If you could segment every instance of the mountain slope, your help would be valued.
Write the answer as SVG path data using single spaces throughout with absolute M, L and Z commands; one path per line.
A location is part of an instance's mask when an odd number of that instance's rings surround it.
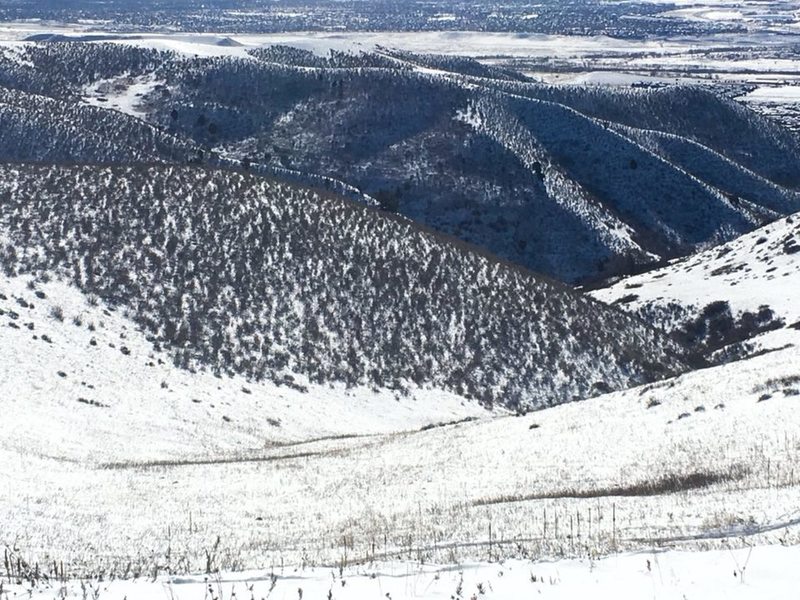
M 12 162 L 95 163 L 118 163 L 175 161 L 184 163 L 197 160 L 202 151 L 197 144 L 168 134 L 145 122 L 117 112 L 54 99 L 49 97 L 0 87 L 0 160 Z
M 778 215 L 790 212 L 797 206 L 797 193 L 781 187 L 769 180 L 739 165 L 728 158 L 697 142 L 677 135 L 651 130 L 639 130 L 625 127 L 625 131 L 631 137 L 653 152 L 690 173 L 694 176 L 718 189 L 736 206 L 744 204 L 751 209 L 754 220 L 759 218 L 774 219 Z
M 593 118 L 639 129 L 653 130 L 683 137 L 705 146 L 725 156 L 730 160 L 778 184 L 797 190 L 800 186 L 800 139 L 778 123 L 754 112 L 739 103 L 716 94 L 712 89 L 694 86 L 672 86 L 656 89 L 629 88 L 610 93 L 598 86 L 525 86 L 503 83 L 503 87 L 526 96 L 563 104 Z
M 324 81 L 333 78 L 332 89 L 311 92 L 265 127 L 269 134 L 253 132 L 254 139 L 268 139 L 276 148 L 265 151 L 271 156 L 282 156 L 302 171 L 314 168 L 333 173 L 376 196 L 388 198 L 385 205 L 422 223 L 483 246 L 509 259 L 564 280 L 577 281 L 602 273 L 626 271 L 634 265 L 685 254 L 746 232 L 775 216 L 800 208 L 800 194 L 776 186 L 751 192 L 747 184 L 738 186 L 743 198 L 758 208 L 765 202 L 769 208 L 761 211 L 731 202 L 726 193 L 602 122 L 563 105 L 494 91 L 518 84 L 481 80 L 479 84 L 440 74 L 394 71 L 348 73 L 319 71 Z M 595 209 L 588 213 L 563 200 L 563 196 L 583 195 Z M 563 195 L 540 180 L 560 177 L 571 191 Z M 227 95 L 213 99 L 214 105 L 238 102 Z M 217 77 L 229 69 L 219 64 L 214 71 Z M 607 224 L 613 222 L 617 231 L 609 235 Z M 272 78 L 266 69 L 255 77 Z M 464 114 L 477 114 L 477 118 L 461 119 Z
M 618 221 L 617 230 L 627 228 L 632 232 L 631 237 L 638 247 L 663 256 L 678 253 L 683 249 L 724 239 L 733 231 L 745 231 L 752 226 L 750 219 L 727 200 L 722 194 L 621 135 L 616 134 L 603 125 L 561 105 L 529 99 L 500 97 L 493 101 L 483 100 L 476 109 L 478 121 L 491 128 L 506 119 L 516 120 L 528 136 L 526 152 L 539 159 L 545 177 L 555 163 L 599 209 L 607 221 Z M 499 133 L 498 138 L 507 142 L 509 136 Z
M 591 295 L 599 300 L 618 306 L 668 330 L 717 348 L 727 344 L 749 339 L 762 332 L 776 330 L 767 338 L 759 337 L 756 349 L 800 341 L 800 303 L 797 298 L 800 287 L 800 213 L 779 220 L 725 244 L 672 263 L 660 269 L 623 279 L 608 287 L 592 291 Z
M 514 74 L 468 61 L 382 50 L 374 53 L 333 53 L 329 58 L 286 47 L 261 47 L 240 58 L 191 58 L 119 45 L 73 43 L 18 46 L 4 58 L 9 67 L 2 82 L 20 94 L 51 89 L 60 114 L 82 127 L 69 136 L 35 110 L 17 108 L 2 140 L 10 148 L 29 148 L 33 139 L 38 152 L 5 152 L 7 160 L 138 161 L 200 162 L 212 166 L 240 165 L 257 173 L 276 174 L 313 185 L 322 184 L 369 204 L 375 198 L 384 208 L 488 250 L 505 259 L 563 281 L 585 282 L 626 273 L 726 241 L 779 217 L 799 210 L 800 141 L 778 126 L 705 90 L 677 87 L 661 90 L 626 90 L 559 88 L 518 81 Z M 164 140 L 153 153 L 146 128 L 141 149 L 113 131 L 99 112 L 77 112 L 83 102 L 98 107 L 113 106 L 146 120 Z M 122 131 L 138 131 L 143 121 L 108 109 Z
M 11 273 L 57 270 L 84 290 L 123 307 L 161 343 L 168 345 L 177 365 L 208 364 L 217 372 L 241 373 L 254 378 L 280 379 L 289 372 L 302 374 L 317 382 L 337 381 L 403 388 L 406 381 L 508 406 L 544 406 L 634 384 L 682 369 L 678 348 L 640 322 L 518 268 L 446 242 L 408 222 L 302 188 L 235 173 L 176 167 L 71 168 L 5 166 L 0 173 L 0 225 L 8 238 L 1 261 Z
M 477 404 L 448 393 L 415 389 L 412 395 L 341 386 L 315 385 L 299 376 L 289 376 L 276 382 L 251 382 L 242 377 L 216 377 L 208 371 L 175 368 L 169 352 L 156 350 L 144 331 L 119 310 L 60 281 L 0 275 L 0 395 L 6 432 L 4 444 L 27 448 L 30 456 L 55 456 L 71 461 L 113 462 L 118 461 L 195 460 L 211 454 L 220 457 L 236 457 L 246 450 L 285 445 L 314 438 L 383 433 L 417 429 L 426 425 L 492 415 Z M 135 443 L 118 444 L 120 424 Z
M 100 301 L 94 306 L 81 293 L 60 283 L 0 277 L 0 358 L 0 383 L 5 431 L 0 446 L 5 485 L 0 486 L 0 529 L 25 561 L 47 565 L 56 555 L 74 577 L 101 572 L 107 581 L 143 573 L 262 568 L 315 564 L 367 563 L 397 557 L 430 564 L 512 556 L 593 555 L 662 545 L 727 549 L 759 543 L 795 543 L 800 539 L 797 464 L 800 454 L 800 368 L 798 347 L 524 415 L 416 428 L 428 418 L 478 416 L 479 407 L 436 392 L 396 400 L 386 395 L 308 385 L 308 391 L 178 370 L 159 363 L 164 357 L 123 314 Z M 8 326 L 10 311 L 18 312 L 19 329 Z M 64 322 L 51 313 L 63 306 Z M 295 598 L 297 585 L 285 591 Z

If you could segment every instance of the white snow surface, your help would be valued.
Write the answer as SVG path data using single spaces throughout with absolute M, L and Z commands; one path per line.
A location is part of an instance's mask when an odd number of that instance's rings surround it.
M 608 553 L 657 547 L 724 548 L 753 544 L 800 543 L 800 410 L 800 354 L 795 347 L 629 390 L 525 415 L 453 422 L 488 413 L 455 397 L 428 390 L 397 400 L 385 392 L 308 387 L 308 392 L 178 370 L 166 364 L 125 316 L 88 300 L 65 283 L 36 283 L 32 291 L 24 277 L 0 279 L 0 391 L 4 434 L 0 441 L 0 546 L 16 547 L 28 563 L 62 561 L 71 575 L 152 573 L 155 568 L 184 573 L 202 571 L 212 547 L 216 568 L 238 571 L 278 565 L 328 565 L 401 560 L 442 564 L 524 557 L 598 557 Z M 452 424 L 423 429 L 421 425 L 439 421 Z
M 491 600 L 516 600 L 529 597 L 565 600 L 592 598 L 621 600 L 701 598 L 705 600 L 783 600 L 800 587 L 800 546 L 777 545 L 698 552 L 673 551 L 623 554 L 598 560 L 579 559 L 550 561 L 513 560 L 497 563 L 471 563 L 453 566 L 422 565 L 403 563 L 380 563 L 351 568 L 276 569 L 268 571 L 227 572 L 213 575 L 162 577 L 134 581 L 88 582 L 86 593 L 99 592 L 99 597 L 109 600 L 132 598 L 139 600 L 197 600 L 210 597 L 225 599 L 254 597 L 284 600 L 334 598 L 338 600 L 388 599 L 393 600 L 476 598 Z M 35 600 L 50 600 L 56 593 L 65 598 L 86 597 L 78 581 L 37 587 L 11 586 L 10 592 Z
M 772 102 L 777 103 L 800 104 L 800 85 L 778 85 L 774 86 L 760 86 L 739 99 L 749 102 Z
M 0 326 L 0 393 L 5 434 L 0 447 L 26 446 L 30 456 L 52 456 L 95 463 L 122 460 L 184 459 L 208 454 L 227 455 L 250 449 L 314 438 L 358 433 L 366 435 L 418 428 L 427 424 L 491 415 L 474 403 L 444 392 L 417 389 L 412 397 L 395 397 L 391 392 L 315 386 L 296 378 L 308 391 L 266 383 L 249 382 L 242 378 L 218 378 L 207 372 L 192 373 L 174 367 L 168 354 L 156 352 L 134 323 L 100 303 L 93 306 L 79 290 L 58 281 L 35 284 L 42 300 L 28 285 L 30 278 L 0 276 Z M 125 423 L 125 437 L 137 442 L 117 445 L 120 424 Z M 20 298 L 35 308 L 20 306 Z M 63 322 L 52 314 L 61 311 Z
M 85 87 L 83 99 L 85 103 L 103 108 L 111 108 L 132 116 L 141 118 L 145 116 L 147 111 L 142 105 L 144 97 L 153 91 L 158 84 L 162 82 L 152 75 L 148 75 L 138 78 L 124 76 L 106 80 L 101 80 Z
M 533 33 L 464 31 L 368 32 L 304 31 L 266 34 L 163 32 L 115 32 L 100 25 L 26 21 L 0 23 L 0 45 L 21 42 L 32 35 L 51 34 L 80 39 L 88 35 L 102 33 L 107 41 L 173 51 L 194 56 L 232 56 L 247 57 L 249 48 L 282 44 L 313 51 L 324 55 L 331 49 L 349 51 L 372 51 L 379 47 L 398 48 L 415 52 L 480 57 L 553 58 L 588 58 L 618 55 L 628 60 L 630 53 L 648 52 L 652 58 L 678 56 L 699 48 L 721 49 L 737 43 L 783 44 L 785 40 L 775 39 L 760 31 L 744 34 L 718 34 L 637 40 L 620 39 L 602 35 L 556 35 Z
M 627 296 L 636 298 L 624 303 L 625 310 L 636 310 L 646 304 L 665 304 L 673 302 L 699 310 L 714 301 L 728 301 L 734 313 L 755 312 L 762 306 L 768 306 L 790 326 L 800 320 L 800 213 L 781 219 L 725 244 L 674 262 L 666 267 L 622 279 L 609 287 L 591 292 L 592 296 L 601 301 L 611 303 Z

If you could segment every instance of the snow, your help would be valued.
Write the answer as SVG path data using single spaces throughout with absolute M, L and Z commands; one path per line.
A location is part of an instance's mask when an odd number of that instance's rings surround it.
M 165 363 L 124 315 L 88 303 L 81 294 L 59 282 L 35 285 L 45 298 L 36 297 L 24 278 L 2 279 L 0 373 L 4 434 L 0 447 L 4 484 L 0 489 L 0 544 L 17 545 L 24 559 L 45 564 L 57 556 L 75 574 L 105 570 L 119 577 L 126 566 L 150 574 L 156 564 L 181 572 L 203 570 L 208 549 L 219 535 L 218 568 L 233 570 L 267 568 L 271 565 L 331 565 L 347 556 L 350 562 L 408 560 L 446 564 L 522 557 L 597 557 L 610 552 L 662 547 L 701 549 L 800 541 L 798 524 L 800 432 L 800 364 L 796 347 L 626 391 L 521 416 L 494 416 L 451 395 L 417 390 L 411 398 L 308 386 L 308 392 L 179 370 Z M 692 490 L 642 493 L 602 492 L 694 473 L 717 474 L 724 480 Z M 422 429 L 424 423 L 459 421 L 472 415 L 482 419 Z M 53 317 L 53 306 L 61 306 L 65 320 Z M 35 308 L 18 305 L 21 296 Z
M 796 214 L 779 220 L 723 245 L 674 262 L 666 267 L 624 279 L 607 288 L 595 291 L 590 295 L 609 304 L 626 296 L 637 296 L 623 305 L 627 310 L 635 310 L 646 304 L 662 305 L 671 302 L 700 309 L 712 302 L 720 300 L 728 301 L 734 313 L 757 312 L 760 306 L 768 306 L 789 325 L 800 321 L 800 303 L 797 298 L 800 287 L 800 251 L 792 250 L 800 245 L 800 215 Z
M 247 47 L 240 41 L 239 36 L 233 36 L 194 34 L 166 34 L 164 35 L 130 36 L 122 36 L 117 39 L 103 41 L 107 42 L 132 45 L 159 50 L 173 52 L 189 56 L 206 57 L 219 57 L 226 56 L 247 59 L 253 58 L 247 53 Z
M 67 35 L 84 33 L 90 30 L 89 24 L 84 23 L 70 24 L 46 22 L 39 20 L 22 21 L 0 22 L 0 40 L 9 41 L 21 41 L 32 35 L 43 33 L 50 33 Z
M 209 453 L 232 455 L 247 449 L 314 438 L 352 434 L 365 435 L 418 428 L 428 424 L 489 415 L 487 411 L 450 393 L 418 389 L 412 397 L 395 397 L 390 392 L 313 386 L 297 377 L 297 383 L 309 389 L 305 393 L 287 386 L 250 382 L 238 377 L 219 379 L 207 372 L 191 373 L 173 367 L 168 354 L 156 352 L 140 330 L 124 316 L 100 304 L 94 307 L 78 290 L 57 281 L 36 284 L 36 290 L 46 296 L 41 300 L 27 285 L 31 279 L 0 277 L 0 291 L 8 300 L 0 300 L 4 315 L 0 315 L 0 398 L 4 398 L 4 425 L 10 430 L 5 442 L 15 440 L 36 454 L 95 462 L 134 461 L 187 458 Z M 110 442 L 91 447 L 73 433 L 79 428 L 87 438 L 106 436 L 120 422 L 125 422 L 128 434 L 142 443 L 123 449 Z M 108 405 L 106 409 L 79 402 L 79 398 Z M 23 298 L 35 308 L 22 308 L 15 299 Z M 32 422 L 37 424 L 34 438 L 27 441 Z M 51 316 L 56 308 L 63 313 L 63 322 Z M 20 315 L 17 319 L 10 318 L 10 310 Z M 46 335 L 53 343 L 42 341 Z
M 72 576 L 107 569 L 118 576 L 127 563 L 147 575 L 133 580 L 78 580 L 34 586 L 13 583 L 0 589 L 0 597 L 87 598 L 84 584 L 107 600 L 170 598 L 236 598 L 523 598 L 784 598 L 800 585 L 800 484 L 800 384 L 800 333 L 787 327 L 758 337 L 759 347 L 772 352 L 743 361 L 692 372 L 670 380 L 517 417 L 493 413 L 450 393 L 414 387 L 408 397 L 381 390 L 313 385 L 297 376 L 284 386 L 177 369 L 125 315 L 61 282 L 1 276 L 0 284 L 0 382 L 3 434 L 0 444 L 0 542 L 32 561 L 64 560 Z M 673 301 L 697 309 L 722 298 L 738 313 L 767 305 L 789 324 L 800 322 L 800 253 L 785 251 L 800 241 L 799 216 L 776 222 L 732 242 L 592 293 L 605 303 L 636 294 L 626 308 Z M 530 56 L 628 52 L 644 43 L 578 36 L 441 33 L 235 35 L 230 45 L 215 35 L 151 35 L 117 40 L 201 56 L 244 56 L 247 48 L 281 42 L 322 53 L 327 49 L 370 49 L 378 44 L 445 53 Z M 146 77 L 99 82 L 87 88 L 85 102 L 142 117 L 141 99 L 160 82 Z M 621 490 L 665 477 L 699 473 L 731 476 L 698 489 L 627 495 Z M 784 86 L 757 88 L 746 100 L 800 102 L 800 87 Z M 599 72 L 579 75 L 580 82 L 623 85 L 642 78 L 633 75 Z M 690 40 L 644 45 L 679 65 Z M 213 542 L 218 575 L 149 576 L 155 570 L 200 572 Z M 740 19 L 744 13 L 724 7 L 695 13 L 705 19 Z M 456 117 L 478 130 L 487 126 L 480 111 L 471 106 Z M 18 40 L 48 24 L 19 24 L 0 33 Z M 796 68 L 783 62 L 750 61 L 739 68 Z M 564 193 L 579 214 L 593 209 L 578 196 Z M 621 244 L 632 243 L 628 229 L 612 228 Z
M 278 568 L 267 571 L 226 572 L 208 575 L 143 578 L 135 581 L 83 582 L 90 592 L 108 600 L 171 598 L 175 600 L 195 600 L 210 595 L 219 599 L 245 597 L 295 600 L 302 598 L 335 598 L 339 600 L 359 600 L 367 598 L 449 600 L 453 598 L 486 598 L 494 600 L 517 600 L 523 597 L 553 598 L 563 600 L 591 598 L 619 600 L 649 598 L 702 598 L 706 600 L 782 599 L 800 584 L 800 572 L 796 569 L 800 556 L 800 547 L 775 545 L 701 552 L 672 551 L 623 554 L 598 560 L 523 561 L 513 560 L 497 563 L 471 563 L 452 566 L 424 565 L 395 562 L 343 568 Z M 87 597 L 79 582 L 70 582 L 65 585 L 57 583 L 33 587 L 12 584 L 8 591 L 36 600 L 48 600 L 57 593 L 63 598 Z
M 744 73 L 753 72 L 760 75 L 768 72 L 793 75 L 800 74 L 800 65 L 797 60 L 788 58 L 762 58 L 733 60 L 729 59 L 713 59 L 704 57 L 700 62 L 697 57 L 687 54 L 659 58 L 655 60 L 649 57 L 631 59 L 628 66 L 645 69 L 657 66 L 661 69 L 667 69 L 672 68 L 713 70 L 730 73 Z
M 779 85 L 775 86 L 760 86 L 739 99 L 750 102 L 766 102 L 789 103 L 800 103 L 800 85 Z
M 101 80 L 85 87 L 83 100 L 86 104 L 103 108 L 112 108 L 129 115 L 141 118 L 146 117 L 146 110 L 142 105 L 142 98 L 149 94 L 161 83 L 154 75 L 150 74 L 139 78 L 133 79 L 127 76 L 119 77 L 108 80 Z
M 676 17 L 693 20 L 722 21 L 740 21 L 745 19 L 745 15 L 741 10 L 723 9 L 715 10 L 702 7 L 693 7 L 664 12 L 661 16 L 670 17 Z
M 560 169 L 545 169 L 543 182 L 548 193 L 559 205 L 586 223 L 590 223 L 594 233 L 610 248 L 621 251 L 637 251 L 645 253 L 633 240 L 633 232 L 630 227 L 615 216 L 607 213 L 586 190 L 566 176 Z M 456 119 L 462 120 L 475 129 L 493 137 L 517 155 L 531 170 L 535 170 L 535 163 L 544 164 L 548 162 L 545 152 L 540 149 L 538 142 L 529 130 L 518 125 L 511 125 L 509 131 L 496 130 L 489 121 L 484 118 L 483 113 L 491 114 L 493 109 L 492 101 L 481 100 L 477 106 L 470 106 L 467 111 L 455 115 Z M 577 115 L 575 111 L 564 109 L 569 113 Z M 514 118 L 507 121 L 514 124 Z
M 278 44 L 304 49 L 324 57 L 331 50 L 355 52 L 374 51 L 380 47 L 398 48 L 412 52 L 467 56 L 502 66 L 513 60 L 531 61 L 530 65 L 512 65 L 528 74 L 548 82 L 607 85 L 622 85 L 642 81 L 694 83 L 708 83 L 710 76 L 719 81 L 774 84 L 784 84 L 800 78 L 800 68 L 789 52 L 799 39 L 796 24 L 786 24 L 779 14 L 785 7 L 755 2 L 733 3 L 723 0 L 719 2 L 703 2 L 663 13 L 665 17 L 707 21 L 726 20 L 746 23 L 763 22 L 763 28 L 754 27 L 745 33 L 685 36 L 639 39 L 618 39 L 601 35 L 553 35 L 528 33 L 461 31 L 387 32 L 310 31 L 269 34 L 194 33 L 182 32 L 106 32 L 102 24 L 29 22 L 0 24 L 0 45 L 16 44 L 35 34 L 55 34 L 78 39 L 100 32 L 107 42 L 133 45 L 202 57 L 223 56 L 252 59 L 247 50 Z M 733 49 L 742 46 L 759 47 L 759 53 L 773 49 L 766 57 L 742 60 Z M 443 14 L 432 19 L 447 20 L 453 15 Z M 537 18 L 535 12 L 524 18 Z M 560 69 L 562 63 L 572 68 Z M 791 58 L 775 58 L 782 54 Z
M 796 7 L 795 3 L 778 0 L 677 0 L 673 1 L 661 0 L 645 0 L 658 4 L 664 4 L 666 10 L 658 15 L 662 17 L 696 21 L 739 23 L 744 25 L 751 31 L 760 29 L 769 32 L 790 32 L 792 25 L 790 19 L 796 16 Z
M 647 82 L 648 83 L 676 82 L 676 78 L 658 77 L 642 74 L 611 71 L 588 71 L 590 72 L 575 74 L 555 74 L 551 76 L 557 79 L 553 82 L 581 85 L 601 85 L 628 86 L 632 84 Z
M 741 11 L 733 10 L 712 10 L 702 13 L 702 18 L 710 20 L 741 20 L 744 16 Z
M 34 68 L 34 65 L 25 56 L 25 48 L 27 44 L 24 42 L 6 42 L 0 41 L 0 54 L 5 58 L 10 59 L 22 66 L 27 67 Z
M 646 52 L 652 56 L 660 57 L 683 54 L 699 48 L 725 48 L 734 43 L 771 43 L 755 34 L 749 35 L 744 40 L 741 36 L 717 35 L 677 37 L 666 39 L 626 40 L 600 35 L 556 35 L 533 33 L 454 31 L 390 32 L 333 32 L 307 31 L 268 34 L 194 33 L 179 32 L 159 33 L 148 32 L 103 34 L 109 41 L 172 51 L 194 56 L 231 56 L 248 57 L 246 49 L 277 44 L 281 44 L 325 54 L 331 49 L 349 51 L 372 51 L 379 47 L 397 48 L 415 52 L 478 57 L 555 58 L 575 59 L 618 56 L 627 57 L 632 53 Z M 31 22 L 0 24 L 0 40 L 18 42 L 34 34 L 56 34 L 79 39 L 93 31 L 88 25 Z M 442 15 L 439 19 L 449 19 L 451 15 Z
M 449 22 L 456 21 L 457 17 L 451 13 L 444 13 L 440 14 L 434 15 L 427 20 L 434 22 Z
M 415 52 L 470 56 L 493 56 L 536 57 L 567 56 L 571 57 L 590 56 L 599 52 L 611 54 L 645 50 L 658 54 L 681 53 L 696 46 L 698 39 L 655 40 L 651 41 L 621 40 L 605 36 L 557 35 L 529 33 L 498 33 L 459 31 L 434 31 L 430 32 L 354 32 L 341 33 L 321 32 L 300 32 L 296 33 L 229 36 L 247 47 L 280 44 L 319 51 L 331 48 L 341 50 L 373 50 L 379 46 L 404 49 Z M 214 40 L 216 36 L 195 35 L 189 41 L 193 44 L 208 44 L 207 39 Z M 130 40 L 134 43 L 146 44 L 159 38 L 148 35 L 139 40 Z M 183 39 L 189 34 L 171 34 L 168 39 Z

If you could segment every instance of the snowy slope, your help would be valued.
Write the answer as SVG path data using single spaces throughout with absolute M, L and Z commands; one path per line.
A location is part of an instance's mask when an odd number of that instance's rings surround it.
M 508 259 L 565 281 L 582 281 L 606 273 L 624 272 L 658 258 L 669 258 L 729 240 L 783 214 L 800 209 L 800 194 L 755 176 L 742 165 L 740 154 L 765 156 L 759 161 L 769 175 L 780 170 L 775 162 L 796 160 L 798 143 L 783 132 L 775 132 L 745 112 L 736 112 L 714 95 L 679 89 L 670 96 L 622 93 L 604 90 L 580 103 L 568 93 L 550 96 L 547 89 L 531 84 L 468 77 L 442 71 L 347 72 L 318 70 L 320 76 L 337 82 L 332 91 L 310 89 L 266 128 L 270 136 L 255 131 L 252 139 L 277 145 L 269 154 L 284 154 L 301 168 L 335 172 L 365 190 L 388 197 L 387 206 L 418 221 L 484 247 Z M 612 125 L 626 122 L 625 107 L 655 115 L 634 122 L 679 132 L 685 142 L 695 135 L 734 157 L 729 159 L 708 149 L 699 168 L 687 169 L 682 155 L 674 159 L 640 143 L 638 137 Z M 723 140 L 701 122 L 661 123 L 659 114 L 684 97 L 706 115 L 721 115 L 759 133 L 750 145 Z M 213 101 L 246 110 L 231 94 L 214 94 Z M 711 176 L 721 159 L 734 176 L 723 181 Z M 180 84 L 181 93 L 196 106 L 206 96 Z M 739 196 L 732 202 L 726 180 L 734 178 Z M 251 77 L 279 79 L 263 67 Z M 612 104 L 619 109 L 606 117 L 605 105 Z M 219 64 L 213 76 L 225 77 Z M 319 112 L 330 114 L 330 118 L 319 120 Z
M 761 347 L 800 341 L 796 339 L 800 331 L 800 213 L 779 220 L 728 243 L 671 263 L 666 267 L 620 280 L 609 287 L 590 292 L 593 297 L 658 322 L 663 318 L 662 325 L 668 329 L 677 329 L 702 316 L 709 306 L 715 308 L 726 302 L 734 319 L 741 319 L 742 315 L 772 312 L 769 320 L 781 325 L 780 330 L 758 339 Z
M 84 290 L 125 309 L 182 367 L 204 365 L 218 373 L 239 373 L 255 380 L 281 381 L 285 372 L 302 373 L 318 383 L 345 383 L 403 390 L 409 382 L 506 407 L 539 407 L 577 399 L 662 378 L 686 369 L 681 348 L 657 330 L 563 286 L 420 228 L 405 219 L 388 215 L 319 191 L 240 173 L 191 167 L 74 167 L 11 166 L 0 169 L 0 229 L 8 238 L 0 256 L 9 269 L 39 274 L 57 271 Z
M 673 546 L 701 548 L 752 543 L 799 542 L 800 461 L 800 361 L 795 347 L 629 390 L 524 415 L 416 428 L 423 422 L 486 415 L 451 396 L 429 392 L 404 401 L 355 389 L 350 393 L 311 386 L 305 395 L 279 387 L 177 371 L 164 365 L 126 318 L 89 305 L 59 284 L 36 284 L 47 296 L 41 300 L 20 278 L 4 280 L 2 366 L 3 420 L 7 430 L 0 444 L 5 485 L 0 486 L 0 544 L 16 545 L 30 563 L 63 560 L 69 573 L 150 574 L 154 569 L 193 572 L 204 570 L 211 552 L 214 568 L 235 569 L 396 559 L 439 562 L 510 557 L 595 556 L 618 550 Z M 64 322 L 47 315 L 55 301 L 64 309 Z M 19 296 L 36 305 L 32 309 L 19 306 Z M 318 438 L 355 432 L 375 435 Z M 77 314 L 83 319 L 81 328 L 69 320 Z M 94 335 L 99 345 L 86 346 Z
M 182 163 L 194 161 L 202 151 L 198 145 L 160 131 L 156 127 L 117 111 L 86 105 L 82 102 L 71 102 L 31 93 L 0 87 L 0 159 L 4 162 L 35 162 L 107 164 L 114 163 L 177 161 Z
M 128 115 L 141 118 L 145 116 L 147 111 L 142 105 L 142 98 L 153 93 L 158 86 L 160 82 L 151 75 L 146 75 L 134 79 L 126 75 L 121 77 L 97 81 L 87 86 L 84 90 L 83 101 L 91 106 L 112 108 Z
M 345 435 L 364 435 L 414 429 L 430 424 L 492 415 L 474 403 L 445 392 L 416 389 L 407 396 L 379 390 L 313 385 L 301 376 L 291 376 L 280 384 L 247 381 L 241 377 L 216 377 L 206 371 L 178 369 L 167 352 L 159 351 L 136 324 L 120 311 L 95 298 L 90 300 L 75 288 L 58 281 L 38 282 L 29 277 L 0 277 L 0 377 L 5 447 L 25 447 L 32 456 L 55 456 L 74 461 L 103 462 L 189 459 L 211 455 L 238 457 L 242 452 L 270 448 L 314 438 Z M 115 444 L 122 429 L 136 444 Z M 32 426 L 39 433 L 30 436 Z
M 794 566 L 800 537 L 800 223 L 797 214 L 661 269 L 585 295 L 519 267 L 521 262 L 573 281 L 708 247 L 798 208 L 798 141 L 768 123 L 698 90 L 622 93 L 540 87 L 470 61 L 398 53 L 314 55 L 280 48 L 247 54 L 247 58 L 191 57 L 105 45 L 53 44 L 0 54 L 0 153 L 8 160 L 122 163 L 115 166 L 0 165 L 0 547 L 8 551 L 0 597 L 60 598 L 380 598 L 661 597 L 781 597 L 800 583 Z M 380 204 L 459 237 L 450 239 L 405 219 L 351 203 L 322 190 L 237 172 L 164 162 L 236 166 L 241 158 L 256 172 L 282 171 L 319 185 L 321 171 L 375 193 Z M 710 354 L 746 339 L 748 358 L 687 373 L 685 349 L 647 322 Z M 479 242 L 517 265 L 458 241 Z M 68 581 L 44 581 L 42 575 L 58 568 Z
M 542 86 L 508 72 L 461 58 L 387 51 L 319 54 L 285 46 L 234 49 L 243 56 L 194 56 L 118 44 L 72 43 L 30 44 L 0 54 L 0 99 L 9 106 L 0 117 L 0 157 L 14 161 L 113 162 L 191 162 L 277 174 L 311 185 L 377 198 L 382 207 L 561 281 L 583 282 L 623 273 L 732 239 L 782 215 L 800 210 L 800 141 L 774 123 L 708 91 L 678 87 L 663 90 Z

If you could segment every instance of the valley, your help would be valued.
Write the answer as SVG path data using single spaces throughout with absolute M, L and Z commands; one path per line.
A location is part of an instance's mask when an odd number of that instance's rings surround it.
M 205 550 L 219 537 L 217 569 L 252 569 L 273 563 L 323 565 L 404 559 L 433 564 L 469 559 L 551 555 L 592 556 L 654 544 L 693 548 L 725 547 L 731 543 L 796 543 L 791 508 L 797 502 L 798 398 L 797 348 L 792 345 L 764 355 L 576 403 L 518 415 L 483 410 L 454 396 L 420 389 L 394 399 L 363 388 L 327 388 L 299 380 L 279 386 L 188 373 L 171 365 L 167 354 L 156 352 L 132 323 L 99 304 L 93 307 L 57 281 L 36 287 L 46 298 L 16 323 L 33 318 L 34 328 L 11 328 L 7 349 L 27 358 L 17 379 L 4 378 L 4 421 L 14 435 L 3 442 L 8 487 L 3 490 L 6 520 L 2 525 L 29 560 L 43 564 L 54 555 L 78 575 L 187 571 L 205 569 Z M 4 317 L 19 297 L 31 297 L 24 277 L 3 281 Z M 73 350 L 81 343 L 99 355 L 89 363 Z M 37 381 L 38 392 L 19 395 L 26 381 Z M 43 529 L 38 514 L 60 514 Z M 63 321 L 51 316 L 53 306 L 65 307 Z M 84 542 L 96 549 L 90 558 L 82 552 Z M 91 371 L 94 363 L 106 365 L 101 374 Z M 324 422 L 335 409 L 336 421 Z
M 783 598 L 800 583 L 794 566 L 800 541 L 800 158 L 797 7 L 783 2 L 476 3 L 440 2 L 398 7 L 384 2 L 212 1 L 200 7 L 178 0 L 125 0 L 24 3 L 11 0 L 0 9 L 0 600 L 71 599 L 410 598 Z

